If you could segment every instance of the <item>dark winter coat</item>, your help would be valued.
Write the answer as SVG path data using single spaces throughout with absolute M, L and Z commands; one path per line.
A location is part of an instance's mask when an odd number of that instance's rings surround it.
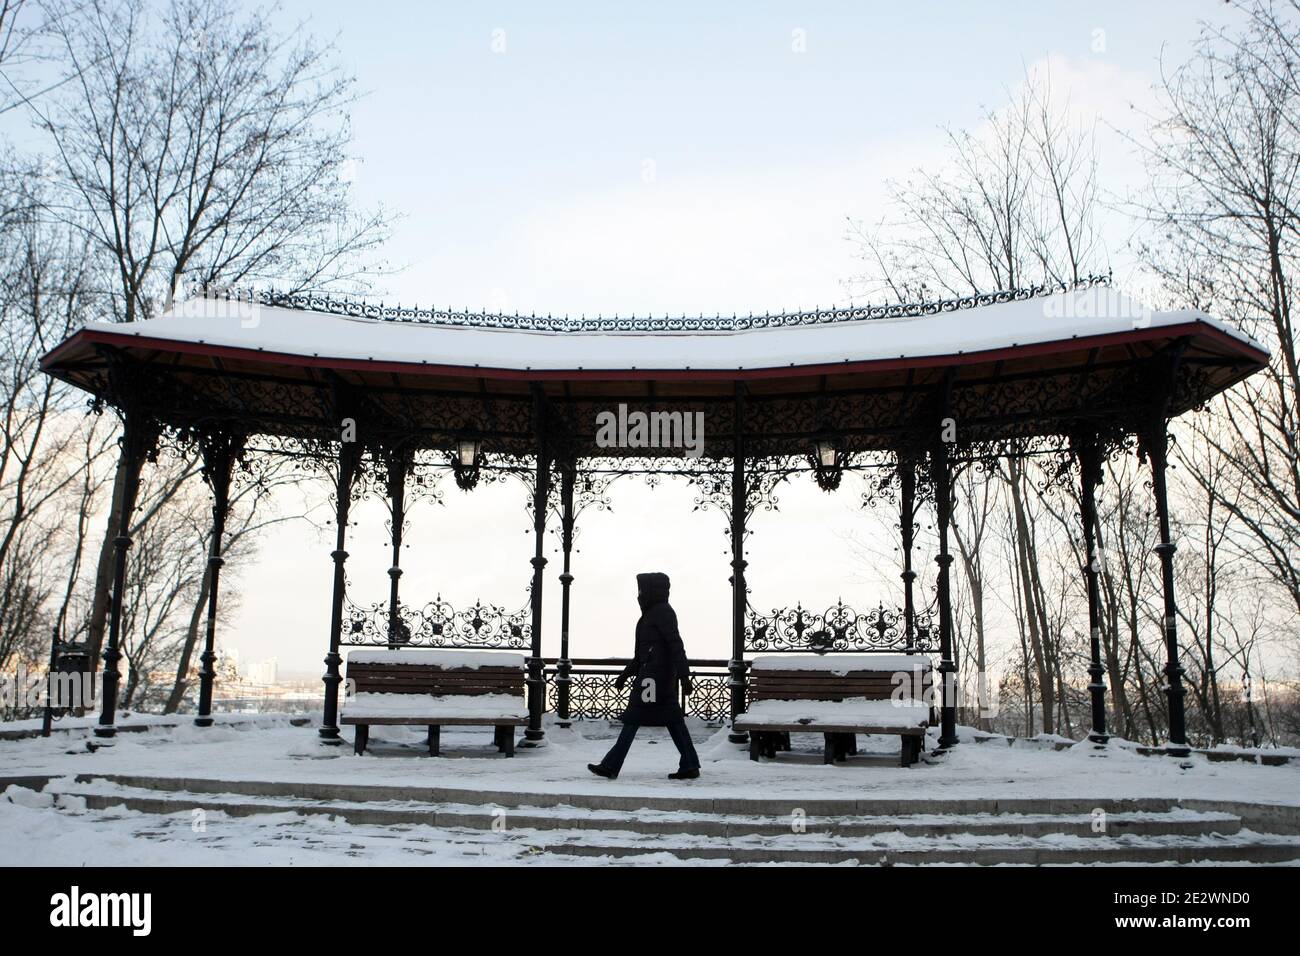
M 668 602 L 670 582 L 666 573 L 637 574 L 638 599 L 643 611 L 636 625 L 634 658 L 624 670 L 623 675 L 630 682 L 628 706 L 620 718 L 625 722 L 653 726 L 664 726 L 682 718 L 680 681 L 689 679 L 689 666 L 674 611 Z

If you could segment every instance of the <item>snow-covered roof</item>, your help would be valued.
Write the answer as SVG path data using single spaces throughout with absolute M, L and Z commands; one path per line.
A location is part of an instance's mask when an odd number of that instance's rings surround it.
M 95 322 L 85 328 L 98 341 L 173 343 L 181 350 L 227 349 L 320 359 L 523 372 L 747 370 L 816 367 L 890 360 L 968 356 L 1074 340 L 1130 334 L 1144 338 L 1162 332 L 1203 331 L 1236 347 L 1268 356 L 1265 348 L 1245 334 L 1201 312 L 1188 309 L 1156 313 L 1106 285 L 983 304 L 988 299 L 954 300 L 950 311 L 896 310 L 840 310 L 726 322 L 682 320 L 547 323 L 448 312 L 431 319 L 377 318 L 203 296 L 182 301 L 160 318 L 131 323 Z

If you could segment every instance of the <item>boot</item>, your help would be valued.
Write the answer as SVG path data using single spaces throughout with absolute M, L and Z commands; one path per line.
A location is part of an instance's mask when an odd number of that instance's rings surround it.
M 679 780 L 699 779 L 700 773 L 698 768 L 684 768 L 668 775 L 668 779 Z
M 589 771 L 595 775 L 609 779 L 617 779 L 618 772 L 599 764 L 587 764 Z

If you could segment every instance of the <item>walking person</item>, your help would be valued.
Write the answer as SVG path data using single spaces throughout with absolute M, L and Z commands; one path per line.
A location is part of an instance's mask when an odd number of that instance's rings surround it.
M 679 769 L 667 776 L 676 780 L 699 778 L 699 760 L 685 724 L 685 716 L 679 703 L 680 689 L 689 695 L 692 689 L 689 667 L 674 611 L 668 601 L 670 582 L 666 574 L 655 572 L 637 574 L 638 598 L 642 613 L 636 625 L 634 658 L 614 682 L 620 692 L 631 679 L 632 684 L 627 708 L 621 716 L 623 728 L 617 741 L 600 763 L 587 765 L 591 773 L 611 779 L 617 777 L 640 726 L 665 726 L 680 754 Z

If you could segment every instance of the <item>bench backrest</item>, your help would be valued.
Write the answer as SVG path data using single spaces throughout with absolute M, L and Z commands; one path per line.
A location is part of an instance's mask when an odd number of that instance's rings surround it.
M 495 694 L 522 696 L 525 688 L 523 670 L 514 666 L 481 665 L 476 667 L 448 667 L 436 664 L 418 663 L 381 663 L 348 661 L 347 675 L 354 693 L 382 693 L 448 695 L 472 695 Z
M 884 700 L 893 698 L 901 680 L 902 696 L 927 701 L 933 673 L 928 669 L 909 671 L 864 668 L 840 673 L 821 670 L 786 670 L 754 669 L 750 676 L 751 699 L 756 700 L 821 700 L 834 701 L 849 698 L 865 698 L 871 700 Z

